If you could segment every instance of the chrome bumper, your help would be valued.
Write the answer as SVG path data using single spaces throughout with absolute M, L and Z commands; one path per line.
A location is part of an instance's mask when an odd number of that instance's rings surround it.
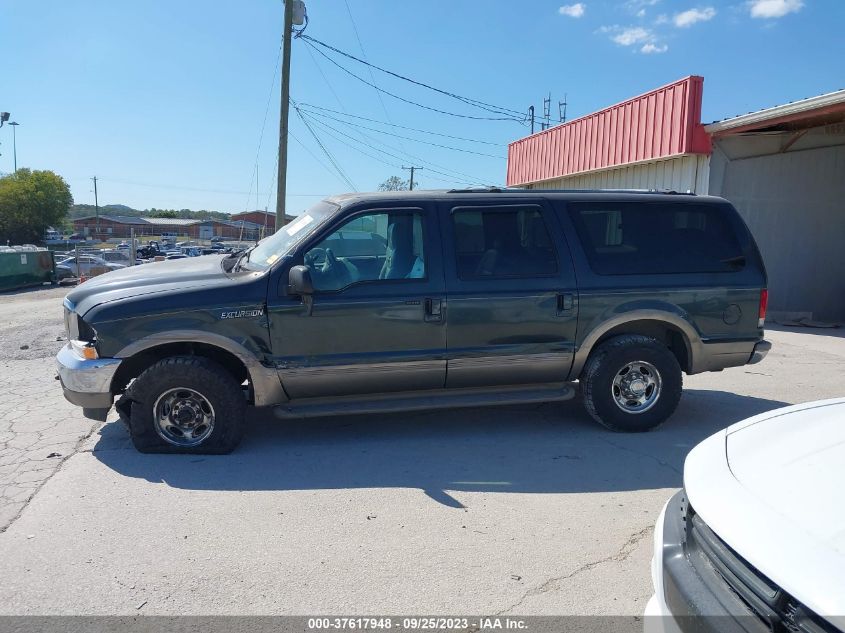
M 101 410 L 110 408 L 113 402 L 113 396 L 111 392 L 111 383 L 114 375 L 121 361 L 120 359 L 106 358 L 87 360 L 80 357 L 70 342 L 61 349 L 56 358 L 58 367 L 59 378 L 63 388 L 65 398 L 72 403 L 85 409 Z

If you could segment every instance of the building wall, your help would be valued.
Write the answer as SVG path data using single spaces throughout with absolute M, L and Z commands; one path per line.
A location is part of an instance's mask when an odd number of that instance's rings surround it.
M 518 186 L 628 165 L 690 154 L 710 155 L 710 139 L 700 121 L 704 78 L 691 76 L 624 102 L 510 143 L 508 149 L 507 186 Z
M 845 138 L 840 137 L 838 146 L 832 144 L 833 139 L 820 135 L 816 140 L 809 134 L 785 152 L 777 151 L 789 137 L 768 134 L 736 136 L 719 142 L 713 156 L 711 193 L 725 197 L 735 205 L 753 233 L 763 256 L 769 276 L 771 313 L 810 312 L 816 320 L 845 321 L 845 198 Z
M 236 214 L 231 216 L 232 221 L 239 221 L 243 220 L 254 223 L 262 227 L 265 225 L 265 216 L 266 218 L 267 234 L 272 234 L 275 230 L 275 215 L 255 211 Z
M 708 193 L 709 163 L 709 156 L 695 154 L 681 156 L 664 160 L 629 165 L 559 178 L 532 184 L 526 187 L 533 189 L 551 188 L 574 189 L 653 189 L 704 194 Z

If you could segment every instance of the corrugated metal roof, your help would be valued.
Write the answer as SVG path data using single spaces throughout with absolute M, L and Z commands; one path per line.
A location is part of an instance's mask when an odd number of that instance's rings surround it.
M 700 121 L 704 77 L 691 76 L 619 104 L 513 142 L 508 147 L 507 186 L 516 186 L 611 167 L 686 154 L 709 154 L 711 150 L 710 140 Z

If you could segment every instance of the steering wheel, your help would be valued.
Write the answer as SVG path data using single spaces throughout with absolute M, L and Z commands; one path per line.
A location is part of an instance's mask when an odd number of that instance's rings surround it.
M 338 259 L 330 248 L 317 247 L 310 250 L 304 257 L 304 262 L 311 267 L 313 275 L 315 288 L 319 290 L 336 290 L 348 285 L 352 280 L 350 272 L 345 264 Z

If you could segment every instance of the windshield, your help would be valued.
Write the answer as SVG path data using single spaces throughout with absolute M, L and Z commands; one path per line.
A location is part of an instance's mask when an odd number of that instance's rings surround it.
M 338 205 L 325 201 L 321 201 L 287 224 L 279 228 L 277 232 L 263 240 L 250 251 L 245 261 L 241 262 L 241 268 L 253 270 L 265 270 L 290 252 L 293 248 L 297 244 L 309 234 L 327 218 L 339 209 Z

